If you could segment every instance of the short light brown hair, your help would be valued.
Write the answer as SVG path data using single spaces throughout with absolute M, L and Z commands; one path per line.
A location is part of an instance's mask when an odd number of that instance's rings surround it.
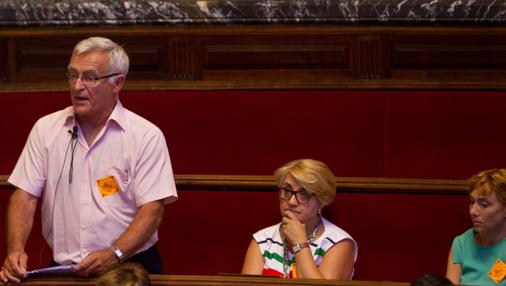
M 322 207 L 330 204 L 334 201 L 336 190 L 336 180 L 334 175 L 325 163 L 311 159 L 300 159 L 289 162 L 277 169 L 274 173 L 274 176 L 277 181 L 279 187 L 281 187 L 287 175 L 291 175 L 308 191 L 314 194 L 317 198 L 322 206 Z
M 486 196 L 495 191 L 497 197 L 499 201 L 506 204 L 506 169 L 489 169 L 481 172 L 473 176 L 469 180 L 469 192 L 477 191 L 480 196 Z
M 98 286 L 147 286 L 151 285 L 149 276 L 147 270 L 138 263 L 125 263 L 121 264 L 117 264 L 112 266 L 107 270 L 97 279 L 96 284 Z

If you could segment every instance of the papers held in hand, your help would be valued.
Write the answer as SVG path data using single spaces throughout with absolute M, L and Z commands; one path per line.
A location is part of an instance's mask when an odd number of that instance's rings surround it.
M 37 269 L 30 271 L 27 272 L 27 277 L 50 276 L 59 276 L 66 277 L 75 275 L 74 270 L 75 264 L 70 264 L 68 265 L 62 265 L 44 268 Z

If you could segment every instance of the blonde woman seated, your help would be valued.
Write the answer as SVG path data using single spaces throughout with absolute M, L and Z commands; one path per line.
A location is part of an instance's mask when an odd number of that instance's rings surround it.
M 319 161 L 308 159 L 290 161 L 275 171 L 274 175 L 278 183 L 280 212 L 283 220 L 277 224 L 261 230 L 254 234 L 246 254 L 242 270 L 242 274 L 250 274 L 274 276 L 289 278 L 331 279 L 347 280 L 351 279 L 357 255 L 357 245 L 351 236 L 343 230 L 325 219 L 321 215 L 321 209 L 334 201 L 336 189 L 336 181 L 334 176 L 327 166 Z
M 449 255 L 447 271 L 447 277 L 455 284 L 482 285 L 506 285 L 506 169 L 492 169 L 480 173 L 469 179 L 470 189 L 469 213 L 472 221 L 473 227 L 454 239 Z

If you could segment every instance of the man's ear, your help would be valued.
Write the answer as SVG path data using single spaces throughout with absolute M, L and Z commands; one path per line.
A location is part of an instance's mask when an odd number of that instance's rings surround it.
M 115 93 L 119 93 L 121 89 L 122 89 L 124 85 L 126 80 L 126 76 L 122 74 L 116 76 L 113 83 L 114 87 L 114 89 L 113 87 Z

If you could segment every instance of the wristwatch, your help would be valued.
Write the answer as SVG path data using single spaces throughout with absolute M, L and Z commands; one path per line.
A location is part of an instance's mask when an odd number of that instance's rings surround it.
M 294 254 L 298 253 L 301 250 L 305 248 L 309 247 L 309 243 L 307 242 L 301 242 L 303 243 L 298 243 L 294 245 L 293 244 L 292 250 Z
M 124 255 L 118 247 L 111 246 L 113 247 L 109 248 L 111 249 L 113 253 L 116 257 L 120 263 L 123 262 L 124 258 Z

